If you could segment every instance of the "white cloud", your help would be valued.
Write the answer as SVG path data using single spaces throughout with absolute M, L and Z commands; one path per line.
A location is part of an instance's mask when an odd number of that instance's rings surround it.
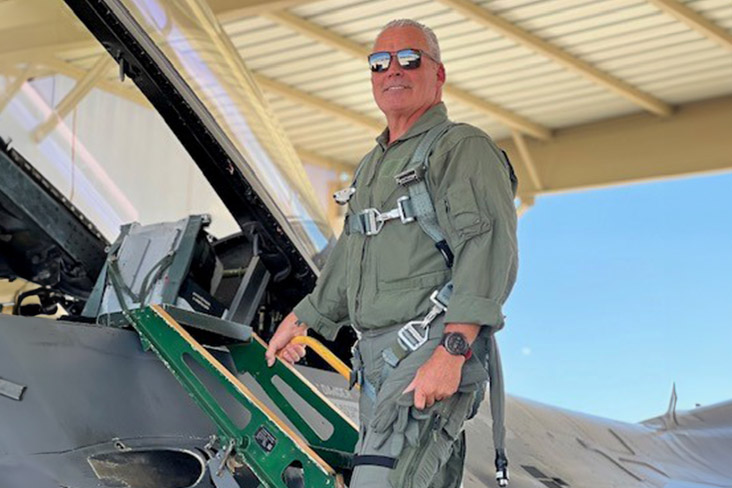
M 526 356 L 530 356 L 532 352 L 531 348 L 529 347 L 523 347 L 521 350 L 522 355 Z

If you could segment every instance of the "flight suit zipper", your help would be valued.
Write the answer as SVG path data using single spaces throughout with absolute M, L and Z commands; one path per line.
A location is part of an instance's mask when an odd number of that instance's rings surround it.
M 362 303 L 364 267 L 364 259 L 367 254 L 367 249 L 369 245 L 369 241 L 374 237 L 368 237 L 364 236 L 364 243 L 362 247 L 359 263 L 359 279 L 354 308 L 355 322 L 359 324 L 361 323 L 359 319 L 361 303 Z M 369 183 L 377 179 L 381 169 L 383 161 L 388 153 L 389 148 L 388 146 L 377 160 L 375 164 L 374 174 L 368 178 Z M 373 192 L 370 192 L 368 196 L 368 207 L 373 206 Z

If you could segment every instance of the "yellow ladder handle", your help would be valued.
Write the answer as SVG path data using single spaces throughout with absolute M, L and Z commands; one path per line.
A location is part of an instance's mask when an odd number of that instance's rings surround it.
M 346 378 L 346 380 L 350 380 L 351 369 L 325 346 L 314 338 L 306 336 L 298 336 L 291 340 L 291 343 L 304 345 L 309 347 L 331 366 L 334 370 Z

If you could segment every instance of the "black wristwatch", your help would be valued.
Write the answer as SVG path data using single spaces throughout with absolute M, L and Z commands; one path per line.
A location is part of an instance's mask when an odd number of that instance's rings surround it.
M 463 355 L 467 361 L 472 355 L 472 350 L 468 341 L 465 335 L 459 332 L 448 332 L 443 335 L 440 343 L 447 351 L 449 353 L 453 355 Z

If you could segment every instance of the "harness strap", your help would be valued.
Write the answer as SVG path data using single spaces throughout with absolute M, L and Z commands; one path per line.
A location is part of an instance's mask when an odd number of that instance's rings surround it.
M 353 367 L 350 373 L 349 384 L 349 390 L 353 388 L 357 383 L 359 385 L 361 393 L 365 394 L 374 402 L 376 401 L 377 393 L 376 389 L 372 383 L 365 377 L 364 366 L 359 347 L 359 339 L 352 348 L 353 362 Z
M 344 231 L 348 235 L 356 233 L 371 236 L 378 234 L 381 230 L 385 222 L 399 218 L 403 224 L 412 223 L 415 219 L 422 229 L 435 243 L 437 249 L 443 257 L 448 267 L 452 267 L 454 256 L 448 245 L 439 223 L 428 185 L 426 176 L 429 165 L 429 157 L 437 140 L 455 124 L 449 120 L 445 120 L 427 131 L 420 141 L 411 158 L 407 169 L 395 176 L 397 184 L 406 188 L 408 192 L 408 197 L 402 197 L 397 200 L 397 207 L 388 212 L 382 212 L 374 208 L 368 208 L 356 214 L 348 215 L 345 220 Z M 350 188 L 353 189 L 362 165 L 359 165 L 356 176 Z
M 505 394 L 503 373 L 501 360 L 497 342 L 494 334 L 489 334 L 489 341 L 488 364 L 489 388 L 489 399 L 491 408 L 493 441 L 496 454 L 495 460 L 496 478 L 500 487 L 507 486 L 509 480 L 508 461 L 505 450 Z
M 356 214 L 347 215 L 344 224 L 344 232 L 348 235 L 355 233 L 359 233 L 368 236 L 376 235 L 381 231 L 385 222 L 392 220 L 399 219 L 404 224 L 410 223 L 414 221 L 416 215 L 409 196 L 402 196 L 397 201 L 397 207 L 387 212 L 381 212 L 375 208 L 368 208 Z
M 409 162 L 407 169 L 395 176 L 396 182 L 408 190 L 409 200 L 399 199 L 397 208 L 383 214 L 376 209 L 369 209 L 346 218 L 344 229 L 345 234 L 359 233 L 369 236 L 378 234 L 385 222 L 400 217 L 402 222 L 406 224 L 416 220 L 424 232 L 435 242 L 435 246 L 442 255 L 448 268 L 452 268 L 454 257 L 438 221 L 436 212 L 426 177 L 429 166 L 429 157 L 436 141 L 455 124 L 446 120 L 428 131 L 419 143 Z M 493 437 L 495 452 L 496 478 L 499 486 L 506 486 L 508 482 L 508 460 L 505 453 L 505 400 L 503 374 L 498 348 L 495 338 L 491 333 L 489 342 L 488 367 L 490 386 L 490 400 L 493 423 Z M 409 322 L 399 330 L 398 340 L 381 353 L 385 361 L 383 375 L 388 375 L 388 370 L 397 367 L 399 363 L 411 353 L 425 343 L 428 336 L 430 323 L 441 313 L 446 310 L 452 291 L 451 281 L 431 297 L 435 305 L 422 320 Z M 517 180 L 507 155 L 503 153 L 509 171 L 512 189 L 515 195 Z M 351 189 L 355 188 L 355 184 L 363 165 L 363 160 L 357 169 Z
M 392 469 L 397 465 L 397 459 L 392 457 L 377 455 L 354 455 L 352 462 L 352 467 L 354 468 L 358 466 L 368 465 L 373 466 L 377 466 Z
M 429 157 L 437 140 L 456 124 L 446 119 L 445 121 L 430 129 L 420 142 L 410 161 L 408 169 L 396 176 L 397 183 L 407 188 L 410 198 L 411 205 L 418 223 L 423 230 L 435 243 L 446 242 L 444 234 L 437 220 L 437 215 L 428 186 L 426 177 L 429 166 Z
M 423 319 L 409 322 L 402 327 L 398 332 L 398 339 L 393 342 L 391 346 L 382 352 L 382 356 L 385 361 L 385 366 L 396 368 L 400 362 L 412 352 L 416 350 L 428 341 L 430 326 L 434 319 L 446 310 L 453 290 L 453 283 L 451 280 L 440 289 L 435 291 L 430 297 L 433 306 Z

